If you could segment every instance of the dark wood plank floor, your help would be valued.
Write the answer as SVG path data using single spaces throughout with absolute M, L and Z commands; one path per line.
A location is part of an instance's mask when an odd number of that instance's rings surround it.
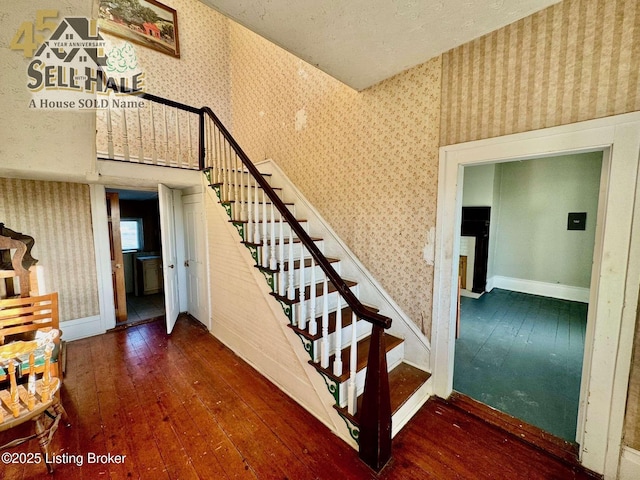
M 67 374 L 63 388 L 63 401 L 73 425 L 69 428 L 61 427 L 54 437 L 52 450 L 58 457 L 54 478 L 75 479 L 125 478 L 156 479 L 223 479 L 227 478 L 292 479 L 502 479 L 584 479 L 592 477 L 534 448 L 439 399 L 430 400 L 410 424 L 395 438 L 393 459 L 380 475 L 376 475 L 360 462 L 355 451 L 332 434 L 329 430 L 211 336 L 195 321 L 185 317 L 179 319 L 172 336 L 167 336 L 162 322 L 149 323 L 68 344 Z M 0 465 L 0 477 L 4 479 L 47 479 L 44 465 L 16 464 Z M 90 463 L 90 454 L 125 456 L 123 463 Z M 33 440 L 10 452 L 39 452 L 37 442 Z M 7 431 L 0 434 L 0 444 L 10 439 Z M 10 433 L 28 433 L 27 426 Z

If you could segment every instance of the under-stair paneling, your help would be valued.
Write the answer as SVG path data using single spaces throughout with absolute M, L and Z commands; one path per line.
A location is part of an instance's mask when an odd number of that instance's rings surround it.
M 307 364 L 308 356 L 299 340 L 287 326 L 288 320 L 277 301 L 269 295 L 270 290 L 263 276 L 254 266 L 249 250 L 241 244 L 238 233 L 229 221 L 223 207 L 213 201 L 210 193 L 206 197 L 206 204 L 209 251 L 212 324 L 211 332 L 237 354 L 268 378 L 325 424 L 330 425 L 334 424 L 328 412 L 333 397 L 325 390 L 325 404 L 314 392 L 314 383 L 310 380 L 306 369 L 320 379 L 316 372 Z
M 448 145 L 577 122 L 640 110 L 640 47 L 640 3 L 636 0 L 566 0 L 445 53 L 443 61 L 441 145 Z
M 0 221 L 11 229 L 34 237 L 35 243 L 32 253 L 42 267 L 47 291 L 55 291 L 59 293 L 59 305 L 61 321 L 90 317 L 99 314 L 96 267 L 94 250 L 89 187 L 81 184 L 0 178 Z
M 361 92 L 355 91 L 241 26 L 231 23 L 231 67 L 233 83 L 233 135 L 255 163 L 269 157 L 281 168 L 408 316 L 429 337 L 433 271 L 422 257 L 429 229 L 435 225 L 439 124 L 441 61 L 436 58 Z

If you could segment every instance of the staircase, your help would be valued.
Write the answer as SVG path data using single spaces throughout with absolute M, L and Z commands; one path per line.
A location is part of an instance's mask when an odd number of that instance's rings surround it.
M 309 362 L 324 379 L 329 394 L 333 397 L 334 407 L 345 421 L 354 440 L 360 441 L 362 418 L 366 414 L 364 394 L 372 342 L 384 352 L 383 360 L 388 374 L 388 406 L 392 424 L 399 424 L 395 431 L 408 420 L 408 413 L 402 411 L 403 406 L 414 411 L 427 399 L 429 373 L 405 361 L 405 339 L 387 332 L 372 336 L 374 329 L 373 324 L 359 317 L 342 298 L 340 293 L 307 250 L 302 240 L 295 235 L 294 229 L 264 193 L 261 186 L 241 164 L 223 165 L 204 169 L 209 185 L 215 193 L 217 200 L 238 232 L 240 242 L 250 251 L 256 267 L 264 276 L 273 296 L 280 304 L 288 320 L 290 329 L 296 333 L 309 357 Z M 290 190 L 274 183 L 273 174 L 264 170 L 274 170 L 274 165 L 266 164 L 259 175 L 285 206 L 321 253 L 325 254 L 325 239 L 315 234 L 314 224 L 320 221 L 315 214 L 313 221 L 297 214 L 298 207 Z M 324 256 L 338 275 L 342 275 L 342 259 L 338 256 Z M 358 281 L 345 278 L 344 283 L 353 295 L 361 297 Z M 364 308 L 372 314 L 380 315 L 376 305 L 365 303 Z M 376 365 L 371 376 L 379 377 L 379 370 L 384 365 Z M 410 406 L 413 396 L 419 397 L 418 403 Z M 376 404 L 384 404 L 383 400 L 377 399 Z
M 403 314 L 309 203 L 273 162 L 262 163 L 259 170 L 249 159 L 212 111 L 206 107 L 199 109 L 148 94 L 138 96 L 151 104 L 146 111 L 163 113 L 157 116 L 128 118 L 136 112 L 117 112 L 122 120 L 116 127 L 116 113 L 107 111 L 104 121 L 107 159 L 202 170 L 219 204 L 238 233 L 238 239 L 249 251 L 257 269 L 262 273 L 272 296 L 280 305 L 289 327 L 299 338 L 312 366 L 324 380 L 328 390 L 327 399 L 345 422 L 351 436 L 358 445 L 361 459 L 378 472 L 391 457 L 391 439 L 429 397 L 431 390 L 428 369 L 429 348 L 423 336 Z M 133 156 L 127 143 L 129 138 L 136 138 L 138 156 Z M 127 134 L 128 124 L 138 127 Z M 123 138 L 121 149 L 114 139 Z M 125 131 L 116 136 L 115 128 L 121 128 Z

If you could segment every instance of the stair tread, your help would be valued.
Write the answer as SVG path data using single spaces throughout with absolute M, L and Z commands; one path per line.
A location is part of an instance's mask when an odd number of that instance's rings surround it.
M 431 373 L 420 369 L 407 363 L 403 362 L 389 372 L 389 384 L 391 409 L 392 415 L 396 413 L 417 390 L 430 379 Z M 335 408 L 343 415 L 349 418 L 355 425 L 359 425 L 358 413 L 354 416 L 350 415 L 346 407 L 339 407 L 335 406 Z M 361 412 L 363 395 L 359 395 L 357 401 L 357 412 Z
M 229 220 L 229 222 L 236 223 L 247 224 L 249 220 Z M 269 219 L 265 221 L 261 219 L 257 222 L 260 223 L 265 223 L 270 224 L 271 220 Z M 309 222 L 308 221 L 307 219 L 296 219 L 299 223 L 305 222 Z M 283 223 L 288 223 L 286 219 L 283 219 Z M 278 223 L 280 221 L 278 220 L 274 220 L 274 223 Z M 256 222 L 252 219 L 252 223 Z
M 266 242 L 257 243 L 245 241 L 243 243 L 254 246 L 272 245 L 271 244 L 271 242 L 269 238 Z M 319 237 L 310 237 L 312 241 L 316 242 L 317 241 L 322 241 L 323 239 Z M 301 243 L 301 240 L 297 237 L 292 237 L 293 243 Z M 289 238 L 287 237 L 285 238 L 284 239 L 284 244 L 289 244 Z M 279 245 L 279 241 L 276 241 L 275 245 Z
M 260 269 L 260 270 L 269 272 L 274 273 L 278 272 L 280 270 L 273 270 L 268 267 L 264 267 L 260 265 L 256 265 L 256 268 Z M 331 263 L 336 263 L 340 261 L 340 259 L 331 257 L 324 257 Z M 305 259 L 305 268 L 311 268 L 311 257 Z M 294 260 L 294 270 L 300 269 L 300 260 Z M 289 263 L 290 262 L 286 261 L 284 267 L 284 271 L 288 272 L 289 268 Z
M 236 200 L 222 200 L 218 203 L 225 204 L 232 204 L 236 203 Z M 295 202 L 291 202 L 283 201 L 282 203 L 286 206 L 295 206 Z M 267 201 L 263 203 L 267 205 L 269 205 L 273 204 L 271 203 L 273 202 Z M 249 203 L 246 201 L 242 202 L 240 203 Z M 256 204 L 252 202 L 252 206 Z M 262 203 L 264 202 L 259 202 Z
M 286 295 L 280 295 L 274 292 L 270 293 L 278 300 L 290 305 L 300 303 L 299 288 L 296 288 L 294 294 L 294 300 L 289 299 Z M 316 291 L 316 298 L 322 297 L 323 293 L 323 282 L 320 282 L 315 285 Z M 308 301 L 310 298 L 311 290 L 311 286 L 307 285 L 305 288 L 305 299 Z M 334 286 L 329 280 L 328 285 L 328 292 L 329 294 L 338 290 Z M 352 281 L 348 280 L 344 280 L 344 282 L 349 288 L 356 286 L 357 282 Z
M 329 359 L 329 364 L 327 368 L 322 368 L 320 362 L 309 361 L 315 368 L 328 376 L 338 383 L 342 383 L 348 380 L 350 375 L 350 354 L 351 346 L 349 345 L 341 350 L 341 356 L 343 367 L 343 374 L 339 376 L 333 375 L 333 366 L 335 359 L 335 355 L 331 355 Z M 356 371 L 359 372 L 365 368 L 367 363 L 369 353 L 370 341 L 370 336 L 358 341 L 357 348 L 357 362 Z M 401 338 L 385 333 L 384 333 L 386 352 L 388 354 L 392 350 L 405 341 Z
M 312 341 L 319 340 L 322 336 L 321 331 L 314 335 L 310 334 L 307 330 L 303 330 L 296 326 L 290 324 L 289 327 L 291 328 L 299 334 Z M 351 307 L 342 307 L 342 326 L 345 327 L 351 325 L 353 312 Z M 329 329 L 328 327 L 329 334 L 334 333 L 336 329 L 336 312 L 334 311 L 329 313 L 328 317 L 329 323 Z M 366 309 L 376 313 L 379 311 L 377 308 L 365 305 Z M 321 315 L 316 320 L 319 326 L 321 323 Z
M 237 185 L 234 183 L 229 184 L 230 187 L 235 187 L 237 186 L 242 188 L 246 188 L 249 187 L 245 184 L 241 184 Z M 209 184 L 210 187 L 221 186 L 223 185 L 223 182 L 217 182 Z M 280 187 L 271 187 L 272 190 L 277 191 L 281 191 L 284 190 Z M 262 189 L 262 187 L 258 185 L 258 189 Z M 251 188 L 255 187 L 252 184 Z M 254 203 L 256 202 L 251 202 Z
M 236 173 L 234 172 L 249 174 L 249 170 L 243 169 L 232 168 L 228 171 Z M 260 172 L 260 175 L 264 177 L 270 177 L 273 175 L 270 173 L 266 173 Z M 202 171 L 213 170 L 213 167 L 205 167 Z

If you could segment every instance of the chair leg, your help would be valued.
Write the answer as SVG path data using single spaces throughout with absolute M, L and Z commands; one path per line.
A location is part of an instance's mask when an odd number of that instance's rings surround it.
M 65 409 L 60 401 L 59 401 L 55 403 L 54 403 L 53 407 L 55 412 L 58 417 L 58 414 L 61 418 L 61 419 L 66 427 L 70 427 L 71 425 L 70 421 Z
M 48 447 L 50 442 L 49 441 L 48 429 L 45 426 L 44 415 L 39 415 L 35 420 L 35 425 L 37 437 L 40 447 L 49 474 L 53 473 L 53 465 L 47 461 L 50 457 Z

